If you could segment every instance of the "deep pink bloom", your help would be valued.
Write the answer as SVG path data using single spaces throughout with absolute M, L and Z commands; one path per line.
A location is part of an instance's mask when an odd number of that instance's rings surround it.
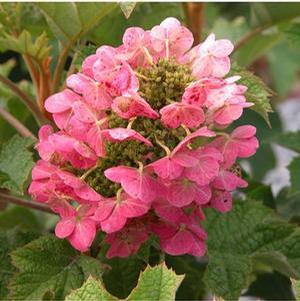
M 91 245 L 95 237 L 96 233 L 96 223 L 91 217 L 94 211 L 94 207 L 83 205 L 79 206 L 78 210 L 73 209 L 68 216 L 63 217 L 57 224 L 55 230 L 56 236 L 62 239 L 67 238 L 70 242 L 73 247 L 82 252 L 86 252 Z
M 232 207 L 232 197 L 230 192 L 221 190 L 219 191 L 215 191 L 210 203 L 210 206 L 223 213 L 230 211 Z
M 214 179 L 213 184 L 214 187 L 221 190 L 232 191 L 238 188 L 244 188 L 248 186 L 248 183 L 244 180 L 239 177 L 233 173 L 229 171 L 225 170 L 221 170 L 219 173 L 219 175 Z
M 74 102 L 79 101 L 81 100 L 81 96 L 68 89 L 66 89 L 61 92 L 54 94 L 46 99 L 45 103 L 45 107 L 47 111 L 53 114 L 53 118 L 57 126 L 61 129 L 66 129 L 73 112 L 73 106 Z
M 256 128 L 251 125 L 244 125 L 246 126 L 241 126 L 237 128 L 229 135 L 219 137 L 214 140 L 210 145 L 217 148 L 222 152 L 224 159 L 224 164 L 223 162 L 224 167 L 228 167 L 232 166 L 238 157 L 242 158 L 246 158 L 252 156 L 256 151 L 259 145 L 257 138 L 255 136 L 256 132 Z
M 149 203 L 144 201 L 141 199 L 135 199 L 125 193 L 122 193 L 112 198 L 108 198 L 98 203 L 98 207 L 95 212 L 94 219 L 99 222 L 103 231 L 107 233 L 112 233 L 118 231 L 123 228 L 126 223 L 128 218 L 131 218 L 141 216 L 148 212 L 150 207 Z
M 123 118 L 128 119 L 139 116 L 147 117 L 153 119 L 159 118 L 159 114 L 151 108 L 151 106 L 141 97 L 136 93 L 129 93 L 131 94 L 126 94 L 126 96 L 120 96 L 116 98 L 113 100 L 112 109 L 116 114 Z
M 174 56 L 178 58 L 182 55 L 188 50 L 189 50 L 192 45 L 194 40 L 192 34 L 186 27 L 182 26 L 178 20 L 170 17 L 165 19 L 161 24 L 152 28 L 150 33 L 151 37 L 152 46 L 155 51 L 159 53 L 161 57 L 169 57 Z
M 182 103 L 173 103 L 164 107 L 160 111 L 161 116 L 162 114 L 161 120 L 164 125 L 170 128 L 176 128 L 183 125 L 190 128 L 200 126 L 204 122 L 205 118 L 203 110 L 199 106 Z
M 106 91 L 103 86 L 102 86 L 91 78 L 81 73 L 77 73 L 72 75 L 67 78 L 67 86 L 77 93 L 82 95 L 83 99 L 90 105 L 95 109 L 100 110 L 104 110 L 110 108 L 112 103 L 112 99 L 110 95 Z
M 148 239 L 148 235 L 147 230 L 144 224 L 138 221 L 133 221 L 128 224 L 121 230 L 118 232 L 111 233 L 107 235 L 105 241 L 111 246 L 106 254 L 107 258 L 118 257 L 127 257 L 136 253 L 142 244 Z
M 189 254 L 195 256 L 203 256 L 206 250 L 205 243 L 207 236 L 204 230 L 200 226 L 199 222 L 192 216 L 187 216 L 183 214 L 175 220 L 171 222 L 162 222 L 153 224 L 152 228 L 155 234 L 159 235 L 161 249 L 167 253 L 174 256 L 178 255 Z
M 140 170 L 135 168 L 124 166 L 118 166 L 107 169 L 104 173 L 107 178 L 113 182 L 120 183 L 125 192 L 133 198 L 142 200 L 149 203 L 153 201 L 160 193 L 160 187 L 155 179 L 151 177 L 149 173 L 145 170 Z
M 94 78 L 101 83 L 105 84 L 107 89 L 112 96 L 119 96 L 127 92 L 133 91 L 137 91 L 139 86 L 138 80 L 135 76 L 133 71 L 128 63 L 117 58 L 118 53 L 116 49 L 112 47 L 106 46 L 101 46 L 97 51 L 97 55 L 98 59 L 93 66 L 93 70 Z

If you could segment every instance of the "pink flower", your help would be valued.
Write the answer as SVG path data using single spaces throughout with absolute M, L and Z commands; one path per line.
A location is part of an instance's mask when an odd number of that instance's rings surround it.
M 163 107 L 160 111 L 161 116 L 162 114 L 161 120 L 164 125 L 171 128 L 176 128 L 182 125 L 190 128 L 193 127 L 197 127 L 203 123 L 205 119 L 204 113 L 202 109 L 196 105 L 192 105 L 183 103 L 174 103 Z
M 214 121 L 221 125 L 225 125 L 229 124 L 233 121 L 239 119 L 243 112 L 243 108 L 252 106 L 254 104 L 246 102 L 244 94 L 247 88 L 246 86 L 236 84 L 235 82 L 240 77 L 237 76 L 226 79 L 226 84 L 220 88 L 216 89 L 212 89 L 208 94 L 206 104 L 210 112 L 212 112 Z
M 223 213 L 230 211 L 232 207 L 232 197 L 230 192 L 226 191 L 215 191 L 210 203 L 210 206 Z
M 256 127 L 249 125 L 244 125 L 246 126 L 241 126 L 237 128 L 229 135 L 216 138 L 210 145 L 219 149 L 223 155 L 224 159 L 224 164 L 223 162 L 224 167 L 231 167 L 238 157 L 242 158 L 246 158 L 254 155 L 259 145 L 257 138 L 255 137 L 256 131 Z
M 113 100 L 112 109 L 116 114 L 125 119 L 129 119 L 133 117 L 141 116 L 146 117 L 153 119 L 159 118 L 159 114 L 153 110 L 149 104 L 141 97 L 136 93 L 132 93 L 125 96 L 122 96 L 118 97 Z
M 112 96 L 119 96 L 124 93 L 131 91 L 137 92 L 139 85 L 138 80 L 135 76 L 133 71 L 129 65 L 124 61 L 119 60 L 117 57 L 118 52 L 115 48 L 107 46 L 101 46 L 97 51 L 97 55 L 98 59 L 93 66 L 93 70 L 94 78 L 101 83 L 105 84 L 107 89 Z
M 214 187 L 221 190 L 232 191 L 238 188 L 244 188 L 248 186 L 248 183 L 233 173 L 229 171 L 225 170 L 221 170 L 219 173 L 219 175 L 214 179 L 213 184 Z
M 53 135 L 53 130 L 51 126 L 46 125 L 40 128 L 39 135 L 40 140 L 37 144 L 36 147 L 38 151 L 41 158 L 46 161 L 50 161 L 53 163 L 61 164 L 67 162 L 69 162 L 76 168 L 84 169 L 89 168 L 95 165 L 97 161 L 97 157 L 93 150 L 91 149 L 85 144 L 62 132 L 54 133 Z
M 189 50 L 193 43 L 193 35 L 186 27 L 182 26 L 178 20 L 170 17 L 166 19 L 158 26 L 154 26 L 151 31 L 150 36 L 151 34 L 151 40 L 153 49 L 160 54 L 161 57 L 169 57 L 174 56 L 178 58 L 182 55 L 188 50 Z
M 150 36 L 149 31 L 145 31 L 139 27 L 131 27 L 127 29 L 124 34 L 122 39 L 123 45 L 119 49 L 121 53 L 117 55 L 120 58 L 127 61 L 133 68 L 142 67 L 149 65 L 153 60 L 148 49 L 152 47 L 150 43 Z
M 142 244 L 148 239 L 148 235 L 147 230 L 144 224 L 140 222 L 136 221 L 135 222 L 131 222 L 118 232 L 115 232 L 107 235 L 104 241 L 111 245 L 106 255 L 107 258 L 118 257 L 127 257 L 136 253 L 139 249 Z
M 73 247 L 82 252 L 86 252 L 91 245 L 95 237 L 96 233 L 96 223 L 91 217 L 95 208 L 85 205 L 81 205 L 83 206 L 79 206 L 78 210 L 73 209 L 68 216 L 63 217 L 57 224 L 55 229 L 55 233 L 57 237 L 62 239 L 67 238 L 70 242 Z
M 105 170 L 104 175 L 110 180 L 117 183 L 120 183 L 125 192 L 133 198 L 142 200 L 146 202 L 150 203 L 159 195 L 159 191 L 160 187 L 156 181 L 151 177 L 147 171 L 125 166 L 116 166 L 118 167 L 113 167 Z
M 129 218 L 141 216 L 148 212 L 150 205 L 146 202 L 141 199 L 135 199 L 125 193 L 117 194 L 117 196 L 112 198 L 108 198 L 100 202 L 99 202 L 97 210 L 95 212 L 94 219 L 100 223 L 101 229 L 107 233 L 112 233 L 118 231 L 123 228 Z
M 144 143 L 149 146 L 153 146 L 150 140 L 149 140 L 145 138 L 133 129 L 121 128 L 115 128 L 111 129 L 107 129 L 102 131 L 102 137 L 111 142 L 120 142 L 129 140 L 133 140 L 140 141 Z
M 229 57 L 228 57 L 233 50 L 233 44 L 228 40 L 223 39 L 221 40 L 215 40 L 215 34 L 210 34 L 204 42 L 198 46 L 192 49 L 189 55 L 189 59 L 192 61 L 191 68 L 192 66 L 193 75 L 199 78 L 204 77 L 215 77 L 220 78 L 225 76 L 229 72 L 230 68 L 230 61 Z
M 54 94 L 46 99 L 45 103 L 45 107 L 47 111 L 53 114 L 53 118 L 57 126 L 61 129 L 66 129 L 73 112 L 73 103 L 82 99 L 79 95 L 68 89 L 66 89 L 61 92 Z
M 67 86 L 77 93 L 82 95 L 83 99 L 90 105 L 95 109 L 100 110 L 105 110 L 111 107 L 112 101 L 111 97 L 99 83 L 95 81 L 91 78 L 81 73 L 77 73 L 72 75 L 67 78 Z
M 168 202 L 177 207 L 183 207 L 189 205 L 194 201 L 199 205 L 203 205 L 209 202 L 211 197 L 211 189 L 207 186 L 200 186 L 196 183 L 188 180 L 185 178 L 177 180 L 173 180 L 168 187 L 168 194 L 167 196 Z
M 99 57 L 95 54 L 91 55 L 86 58 L 85 59 L 82 64 L 82 72 L 86 75 L 93 79 L 94 79 L 93 66 L 97 60 L 98 58 Z
M 194 105 L 203 106 L 207 100 L 207 97 L 212 89 L 221 88 L 225 83 L 224 81 L 217 78 L 204 78 L 192 83 L 186 88 L 184 93 L 182 97 L 182 102 L 187 104 Z
M 154 233 L 158 235 L 160 239 L 160 245 L 162 250 L 171 255 L 177 256 L 178 255 L 189 254 L 195 256 L 203 256 L 206 250 L 205 243 L 207 236 L 204 230 L 200 226 L 196 219 L 192 216 L 181 215 L 176 221 L 168 222 L 163 222 L 155 224 L 152 226 Z
M 171 180 L 180 177 L 184 170 L 186 168 L 194 166 L 198 163 L 198 158 L 195 157 L 195 153 L 186 148 L 186 145 L 190 143 L 194 139 L 200 137 L 210 137 L 215 136 L 214 132 L 207 129 L 207 127 L 202 127 L 193 133 L 189 135 L 184 139 L 175 147 L 173 151 L 168 154 L 167 156 L 160 159 L 148 165 L 149 168 L 153 169 L 158 176 L 163 179 L 169 179 Z

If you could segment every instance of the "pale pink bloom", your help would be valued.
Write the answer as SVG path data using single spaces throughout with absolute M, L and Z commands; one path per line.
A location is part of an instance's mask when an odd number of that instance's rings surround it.
M 117 183 L 120 183 L 125 192 L 133 198 L 142 200 L 149 203 L 153 201 L 159 194 L 160 187 L 155 179 L 151 177 L 149 173 L 145 170 L 140 170 L 135 168 L 124 166 L 113 167 L 105 170 L 104 175 L 110 180 Z
M 92 54 L 94 55 L 91 55 L 86 58 L 85 59 L 82 64 L 82 71 L 85 75 L 89 76 L 89 77 L 94 79 L 93 69 L 93 65 L 94 65 L 98 58 L 96 54 Z
M 205 116 L 203 111 L 199 106 L 182 103 L 176 103 L 171 104 L 164 107 L 160 110 L 160 114 L 162 115 L 161 120 L 164 125 L 170 128 L 176 128 L 182 125 L 190 128 L 193 127 L 197 127 L 203 123 L 205 119 Z
M 107 89 L 112 96 L 119 96 L 126 92 L 133 91 L 137 92 L 139 85 L 138 80 L 135 75 L 133 71 L 127 62 L 119 60 L 117 57 L 118 52 L 115 48 L 107 46 L 101 46 L 97 51 L 97 55 L 98 59 L 93 66 L 93 70 L 94 78 L 101 83 L 105 84 Z
M 108 129 L 102 130 L 102 137 L 111 142 L 120 142 L 129 140 L 133 140 L 140 141 L 144 143 L 149 146 L 153 146 L 150 140 L 147 139 L 133 129 L 121 128 L 114 128 L 112 129 Z
M 233 51 L 233 47 L 232 43 L 228 40 L 223 39 L 219 40 L 215 40 L 215 34 L 210 34 L 204 42 L 198 46 L 193 48 L 188 55 L 188 58 L 191 62 L 191 66 L 193 75 L 199 78 L 204 77 L 213 77 L 222 78 L 229 72 L 230 68 L 230 63 L 229 54 Z
M 185 27 L 181 25 L 179 21 L 175 18 L 169 17 L 164 20 L 161 24 L 152 28 L 150 33 L 151 37 L 152 46 L 155 51 L 159 53 L 161 57 L 169 57 L 174 56 L 178 58 L 184 54 L 184 53 L 190 49 L 194 41 L 192 33 Z
M 122 39 L 123 45 L 119 49 L 121 53 L 117 55 L 117 57 L 127 61 L 133 68 L 141 67 L 145 67 L 149 65 L 149 63 L 153 62 L 153 59 L 150 53 L 152 46 L 150 43 L 150 35 L 149 31 L 146 31 L 139 27 L 129 27 L 125 32 Z
M 180 179 L 171 181 L 168 187 L 168 194 L 167 196 L 168 202 L 177 207 L 183 207 L 189 205 L 195 201 L 197 204 L 202 205 L 206 204 L 210 201 L 211 195 L 211 189 L 207 186 L 200 186 L 196 183 L 189 180 L 185 178 Z
M 96 233 L 96 223 L 91 217 L 95 209 L 86 205 L 81 205 L 77 210 L 73 209 L 68 216 L 64 216 L 57 224 L 55 230 L 55 234 L 57 237 L 62 239 L 67 238 L 70 242 L 73 247 L 78 250 L 82 252 L 86 252 L 91 245 L 95 237 Z
M 66 129 L 68 125 L 68 123 L 73 113 L 73 106 L 74 102 L 79 101 L 81 100 L 81 96 L 68 89 L 66 89 L 61 92 L 52 95 L 46 99 L 45 103 L 45 107 L 47 111 L 53 114 L 53 118 L 57 126 L 61 129 Z
M 138 251 L 140 247 L 149 237 L 145 225 L 142 223 L 132 221 L 128 224 L 122 229 L 120 231 L 109 234 L 107 234 L 105 242 L 111 245 L 106 255 L 107 258 L 118 257 L 127 257 L 134 254 Z
M 116 197 L 108 198 L 98 203 L 98 207 L 95 212 L 94 217 L 96 221 L 100 222 L 101 228 L 104 232 L 108 233 L 112 233 L 118 231 L 123 228 L 129 218 L 141 216 L 148 212 L 150 208 L 150 203 L 146 202 L 141 199 L 137 199 L 133 198 L 126 193 L 119 194 Z
M 112 110 L 119 116 L 125 119 L 129 119 L 134 117 L 141 116 L 150 118 L 155 119 L 159 117 L 159 114 L 151 108 L 151 107 L 147 102 L 146 100 L 145 100 L 136 93 L 129 93 L 131 94 L 126 94 L 126 96 L 120 96 L 114 99 L 112 105 Z
M 205 232 L 201 227 L 195 217 L 183 215 L 175 221 L 169 222 L 164 222 L 153 224 L 152 228 L 154 233 L 159 236 L 161 249 L 167 253 L 174 256 L 188 254 L 195 256 L 203 256 L 206 250 L 205 243 L 207 236 Z
M 255 136 L 256 132 L 256 128 L 251 125 L 244 125 L 246 126 L 241 126 L 235 129 L 231 134 L 232 135 L 223 136 L 216 138 L 210 145 L 219 149 L 223 155 L 224 159 L 223 167 L 229 167 L 233 165 L 238 157 L 241 158 L 246 158 L 254 155 L 256 151 L 259 146 L 259 142 Z
M 226 84 L 221 87 L 217 89 L 213 89 L 208 93 L 207 100 L 205 104 L 208 107 L 209 113 L 213 115 L 213 120 L 217 123 L 221 125 L 225 125 L 229 124 L 233 121 L 238 119 L 242 114 L 244 108 L 249 107 L 253 105 L 253 103 L 247 103 L 244 94 L 247 88 L 246 86 L 236 84 L 235 81 L 241 77 L 236 76 L 226 79 Z
M 248 183 L 244 180 L 239 177 L 233 173 L 229 171 L 225 170 L 221 170 L 219 173 L 219 175 L 214 179 L 213 184 L 214 187 L 221 190 L 232 191 L 236 189 L 237 188 L 244 188 L 248 186 Z
M 217 78 L 204 78 L 192 83 L 186 88 L 182 97 L 182 102 L 188 104 L 201 106 L 205 106 L 204 105 L 207 100 L 207 97 L 212 89 L 220 88 L 226 83 L 222 80 Z
M 95 81 L 91 78 L 81 73 L 77 73 L 72 75 L 67 78 L 66 83 L 67 81 L 67 86 L 77 93 L 82 95 L 83 99 L 90 105 L 95 109 L 100 110 L 105 110 L 111 107 L 112 101 L 111 97 L 99 83 Z
M 185 137 L 167 156 L 160 159 L 148 165 L 149 168 L 153 169 L 158 176 L 163 179 L 169 179 L 171 180 L 180 177 L 183 172 L 184 168 L 193 166 L 197 164 L 198 160 L 195 156 L 194 152 L 193 152 L 186 148 L 186 145 L 190 143 L 194 139 L 200 137 L 210 137 L 215 136 L 214 132 L 207 129 L 207 127 L 202 127 L 191 134 Z
M 226 191 L 215 191 L 215 192 L 211 200 L 210 205 L 212 207 L 219 211 L 224 213 L 230 211 L 232 207 L 232 197 L 230 192 Z
M 187 168 L 184 171 L 184 176 L 188 178 L 189 180 L 194 181 L 199 185 L 202 186 L 208 185 L 212 180 L 217 177 L 218 173 L 219 173 L 220 163 L 223 159 L 222 155 L 217 149 L 210 147 L 204 147 L 194 151 L 194 155 L 197 160 L 197 164 Z

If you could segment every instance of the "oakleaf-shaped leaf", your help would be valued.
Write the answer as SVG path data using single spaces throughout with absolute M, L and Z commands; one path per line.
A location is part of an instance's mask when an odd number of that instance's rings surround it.
M 90 300 L 97 301 L 104 301 L 117 300 L 117 299 L 108 293 L 100 281 L 90 276 L 87 281 L 83 284 L 83 286 L 78 289 L 74 291 L 66 297 L 66 300 L 73 301 L 92 301 Z
M 102 266 L 99 260 L 84 255 L 80 255 L 66 240 L 60 240 L 53 236 L 48 235 L 40 238 L 13 252 L 12 257 L 14 266 L 19 269 L 19 273 L 14 277 L 10 284 L 11 291 L 13 300 L 33 300 L 42 299 L 45 294 L 50 291 L 55 293 L 55 300 L 64 298 L 70 291 L 80 287 L 89 276 L 101 277 L 102 271 Z
M 31 138 L 23 138 L 15 134 L 8 142 L 4 143 L 0 152 L 0 172 L 3 176 L 0 176 L 0 187 L 5 188 L 19 194 L 23 194 L 25 184 L 29 177 L 31 170 L 34 165 L 33 157 L 32 153 L 27 149 L 31 146 L 33 142 Z
M 273 94 L 272 90 L 258 77 L 252 73 L 242 68 L 234 65 L 231 70 L 230 75 L 238 75 L 242 77 L 237 83 L 244 85 L 248 88 L 245 94 L 248 102 L 251 102 L 255 104 L 249 108 L 255 111 L 263 117 L 269 126 L 271 126 L 268 115 L 271 112 L 273 112 L 272 108 L 270 104 L 270 98 Z
M 255 201 L 248 200 L 246 201 L 235 201 L 232 211 L 223 215 L 211 209 L 207 210 L 206 215 L 205 227 L 208 233 L 208 239 L 207 243 L 208 247 L 209 263 L 204 279 L 208 287 L 213 293 L 226 299 L 234 300 L 238 299 L 243 289 L 247 288 L 253 278 L 249 276 L 264 267 L 266 271 L 276 270 L 290 277 L 300 277 L 300 231 L 293 225 L 276 218 L 272 210 Z
M 136 288 L 132 291 L 127 300 L 130 301 L 136 300 L 138 301 L 143 300 L 148 301 L 169 300 L 175 300 L 175 296 L 176 292 L 184 277 L 184 275 L 176 275 L 175 272 L 170 269 L 169 270 L 163 262 L 162 264 L 152 267 L 148 266 L 141 274 Z

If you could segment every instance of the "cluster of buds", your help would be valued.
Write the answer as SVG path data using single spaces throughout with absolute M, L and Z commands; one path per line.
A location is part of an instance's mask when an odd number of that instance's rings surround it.
M 28 191 L 36 201 L 45 203 L 61 217 L 54 231 L 59 238 L 67 238 L 75 249 L 85 252 L 90 247 L 98 230 L 105 233 L 105 242 L 109 244 L 108 257 L 126 257 L 138 251 L 141 245 L 151 237 L 158 238 L 161 250 L 172 255 L 190 254 L 201 257 L 205 252 L 205 242 L 207 235 L 200 224 L 205 218 L 202 208 L 212 207 L 221 212 L 228 212 L 232 206 L 232 191 L 248 185 L 236 171 L 236 159 L 252 156 L 258 147 L 254 126 L 246 125 L 238 127 L 230 133 L 226 128 L 241 116 L 244 108 L 253 105 L 246 101 L 244 94 L 247 87 L 238 84 L 239 76 L 224 78 L 231 68 L 229 56 L 234 47 L 229 40 L 215 40 L 214 34 L 209 35 L 204 42 L 192 48 L 193 34 L 175 18 L 168 18 L 159 25 L 147 31 L 137 27 L 128 28 L 124 33 L 122 45 L 118 47 L 102 46 L 95 53 L 84 60 L 81 72 L 69 76 L 66 81 L 67 89 L 48 98 L 45 103 L 46 110 L 51 113 L 59 131 L 55 132 L 49 125 L 41 127 L 36 148 L 41 158 L 32 171 L 32 182 Z

